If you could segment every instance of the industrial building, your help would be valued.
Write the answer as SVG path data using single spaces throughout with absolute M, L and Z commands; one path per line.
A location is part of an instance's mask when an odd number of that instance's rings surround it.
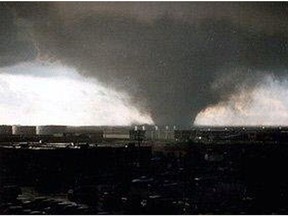
M 66 128 L 57 126 L 37 127 L 37 135 L 23 136 L 23 133 L 9 135 L 9 127 L 4 127 L 7 134 L 0 137 L 5 137 L 11 141 L 1 141 L 0 150 L 1 166 L 0 181 L 3 185 L 0 191 L 0 198 L 4 204 L 0 207 L 0 214 L 23 214 L 28 211 L 46 214 L 74 214 L 78 213 L 97 214 L 224 214 L 268 214 L 272 213 L 287 214 L 287 205 L 288 195 L 287 178 L 284 171 L 287 160 L 288 144 L 287 128 L 247 127 L 222 128 L 196 127 L 189 130 L 181 130 L 164 126 L 165 127 L 141 126 L 134 127 L 80 127 Z M 36 198 L 32 197 L 32 201 L 23 200 L 23 196 L 27 195 L 27 186 L 45 197 Z M 129 133 L 129 139 L 104 138 L 105 131 L 109 134 L 119 135 Z M 65 202 L 56 203 L 50 199 L 56 194 L 65 195 Z M 88 134 L 102 134 L 102 140 L 95 141 Z M 161 135 L 157 138 L 151 134 L 156 131 Z M 85 211 L 80 210 L 78 205 L 85 205 Z M 19 192 L 24 186 L 23 195 Z M 135 145 L 138 140 L 140 145 Z M 175 135 L 169 137 L 169 133 Z M 28 193 L 29 199 L 32 194 Z
M 0 125 L 0 135 L 12 135 L 12 126 L 8 125 Z
M 59 136 L 63 136 L 65 134 L 67 126 L 50 125 L 45 125 L 43 126 L 37 126 L 36 129 L 36 134 L 39 135 L 48 135 Z
M 36 135 L 36 126 L 29 126 L 17 125 L 13 125 L 12 128 L 12 134 L 15 135 Z

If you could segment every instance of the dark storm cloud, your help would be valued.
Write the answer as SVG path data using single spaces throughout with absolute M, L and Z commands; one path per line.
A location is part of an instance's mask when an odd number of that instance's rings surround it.
M 20 61 L 26 61 L 35 58 L 37 52 L 32 42 L 23 38 L 19 35 L 20 31 L 18 28 L 13 11 L 9 10 L 5 4 L 0 4 L 0 66 L 11 65 Z
M 3 10 L 8 14 L 14 14 L 30 23 L 29 30 L 33 32 L 33 41 L 41 52 L 76 68 L 82 73 L 88 76 L 95 76 L 99 80 L 115 88 L 126 90 L 140 107 L 151 112 L 152 117 L 157 124 L 170 124 L 189 125 L 199 111 L 207 106 L 222 100 L 234 92 L 241 83 L 248 83 L 245 87 L 252 88 L 264 73 L 274 73 L 277 77 L 286 74 L 288 56 L 286 4 L 282 3 L 188 3 L 103 3 L 88 3 L 15 3 L 10 5 L 10 10 Z M 8 27 L 11 37 L 1 37 L 0 46 L 5 46 L 4 40 L 8 40 L 10 46 L 6 46 L 1 56 L 7 56 L 8 62 L 27 60 L 33 58 L 35 51 L 32 45 L 26 42 L 26 46 L 16 43 L 25 43 L 16 37 L 19 26 L 15 26 L 15 17 L 1 15 L 1 20 Z M 12 55 L 18 49 L 18 59 Z M 25 55 L 20 53 L 25 50 Z

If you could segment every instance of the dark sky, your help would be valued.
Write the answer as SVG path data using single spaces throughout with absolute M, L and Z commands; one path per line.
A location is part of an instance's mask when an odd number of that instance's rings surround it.
M 40 3 L 36 2 L 6 3 L 1 2 L 0 7 L 0 66 L 12 65 L 20 62 L 33 60 L 40 56 L 46 56 L 50 61 L 59 60 L 63 63 L 73 67 L 86 76 L 96 77 L 100 81 L 115 89 L 124 90 L 130 94 L 137 107 L 146 111 L 150 112 L 156 124 L 173 124 L 186 126 L 192 123 L 198 112 L 208 106 L 225 100 L 238 89 L 239 85 L 252 88 L 258 83 L 259 78 L 267 74 L 272 74 L 280 79 L 287 75 L 288 62 L 288 24 L 287 3 L 277 2 L 128 2 L 88 2 L 84 3 L 74 2 L 50 2 Z

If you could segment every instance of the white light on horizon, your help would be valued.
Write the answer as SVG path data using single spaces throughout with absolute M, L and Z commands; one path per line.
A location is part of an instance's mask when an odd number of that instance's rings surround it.
M 152 124 L 153 122 L 149 115 L 138 110 L 130 103 L 128 95 L 103 86 L 97 80 L 85 78 L 78 74 L 76 70 L 58 63 L 48 64 L 44 64 L 38 61 L 33 62 L 24 63 L 10 67 L 0 68 L 0 124 L 42 125 L 46 125 L 50 124 L 57 125 L 69 125 L 73 126 L 86 125 L 130 125 L 134 123 L 145 124 Z
M 248 90 L 244 88 L 239 92 L 231 96 L 228 100 L 206 108 L 199 112 L 195 119 L 194 124 L 199 125 L 226 126 L 281 126 L 288 125 L 288 103 L 287 99 L 288 91 L 288 79 L 284 80 L 278 80 L 271 76 L 265 76 L 259 85 L 255 86 L 254 90 Z

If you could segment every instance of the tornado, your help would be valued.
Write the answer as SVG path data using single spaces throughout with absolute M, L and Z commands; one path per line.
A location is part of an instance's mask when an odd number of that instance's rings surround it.
M 39 59 L 50 62 L 59 61 L 64 65 L 74 68 L 79 73 L 87 78 L 96 79 L 104 85 L 117 91 L 125 91 L 131 98 L 132 104 L 143 113 L 149 113 L 155 124 L 166 125 L 191 126 L 199 113 L 203 113 L 206 108 L 212 107 L 231 101 L 232 95 L 247 94 L 264 82 L 262 77 L 273 76 L 277 81 L 287 77 L 288 60 L 287 19 L 285 19 L 287 7 L 287 3 L 229 2 L 96 2 L 42 2 L 14 2 L 0 4 L 0 66 L 5 67 L 19 63 Z

